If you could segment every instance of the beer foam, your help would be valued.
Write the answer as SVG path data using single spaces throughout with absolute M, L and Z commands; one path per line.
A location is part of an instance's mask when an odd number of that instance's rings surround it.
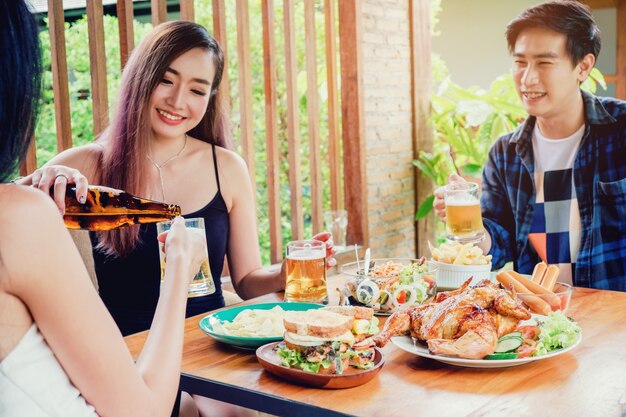
M 313 260 L 324 258 L 324 252 L 321 248 L 319 249 L 312 249 L 309 248 L 305 249 L 291 251 L 287 257 L 289 259 L 296 260 L 300 261 Z
M 449 206 L 468 206 L 475 205 L 479 204 L 479 199 L 471 195 L 455 194 L 457 195 L 450 195 L 445 198 L 445 204 Z

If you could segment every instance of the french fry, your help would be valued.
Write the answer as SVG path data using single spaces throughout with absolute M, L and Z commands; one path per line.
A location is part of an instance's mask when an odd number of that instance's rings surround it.
M 536 294 L 541 295 L 550 306 L 555 309 L 560 309 L 561 303 L 560 298 L 550 291 L 533 281 L 525 277 L 518 273 L 517 272 L 514 279 L 516 280 L 533 293 Z
M 553 291 L 555 285 L 559 274 L 559 270 L 558 266 L 554 265 L 548 266 L 543 278 L 541 285 L 543 287 L 549 291 Z
M 538 284 L 541 284 L 547 268 L 547 265 L 543 261 L 535 265 L 532 275 L 532 281 Z
M 551 306 L 539 296 L 535 296 L 520 282 L 511 275 L 511 273 L 516 271 L 499 271 L 495 278 L 507 289 L 513 288 L 518 294 L 524 294 L 524 301 L 532 311 L 540 314 L 547 315 L 551 310 Z

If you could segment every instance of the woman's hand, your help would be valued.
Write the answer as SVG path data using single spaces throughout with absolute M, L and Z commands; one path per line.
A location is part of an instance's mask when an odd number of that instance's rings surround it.
M 336 252 L 331 232 L 322 232 L 313 236 L 312 239 L 324 242 L 326 243 L 326 268 L 330 269 L 335 266 L 337 262 L 334 256 Z
M 439 216 L 441 220 L 445 222 L 446 220 L 444 186 L 441 186 L 436 189 L 434 193 L 435 199 L 434 197 L 433 206 L 436 214 Z M 448 179 L 448 184 L 456 182 L 466 182 L 463 178 L 453 172 Z
M 164 244 L 164 251 L 168 259 L 166 266 L 170 265 L 170 261 L 175 262 L 176 258 L 188 263 L 189 267 L 192 272 L 189 278 L 189 282 L 195 274 L 200 268 L 202 262 L 206 260 L 208 255 L 205 236 L 203 235 L 204 231 L 199 233 L 194 230 L 186 228 L 185 223 L 183 218 L 179 216 L 174 219 L 170 229 L 158 235 L 157 239 Z
M 85 202 L 88 189 L 88 180 L 81 172 L 76 169 L 61 165 L 49 165 L 38 169 L 31 174 L 30 178 L 32 187 L 38 188 L 47 194 L 51 193 L 50 190 L 54 185 L 53 198 L 62 215 L 65 211 L 65 195 L 68 184 L 76 184 L 76 198 L 80 204 Z

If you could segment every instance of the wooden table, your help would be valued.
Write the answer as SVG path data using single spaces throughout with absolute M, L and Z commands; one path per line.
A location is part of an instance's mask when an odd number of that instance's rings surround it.
M 390 343 L 383 349 L 386 363 L 376 378 L 362 386 L 341 390 L 327 390 L 302 387 L 282 380 L 264 371 L 253 352 L 241 350 L 220 343 L 205 335 L 197 326 L 203 315 L 187 319 L 180 388 L 188 392 L 210 397 L 281 416 L 475 416 L 626 416 L 626 293 L 575 288 L 568 314 L 578 322 L 583 331 L 583 342 L 572 351 L 559 356 L 515 367 L 495 369 L 479 369 L 451 366 L 404 352 Z M 126 337 L 127 344 L 135 356 L 140 350 L 146 338 L 146 332 Z M 281 301 L 283 294 L 271 294 L 245 302 L 250 303 Z M 341 285 L 342 276 L 329 277 L 329 288 Z

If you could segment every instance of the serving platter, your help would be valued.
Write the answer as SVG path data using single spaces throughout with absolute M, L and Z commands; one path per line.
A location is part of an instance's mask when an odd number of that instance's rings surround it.
M 566 348 L 556 350 L 541 356 L 520 358 L 516 359 L 495 360 L 475 359 L 468 359 L 442 355 L 436 355 L 431 353 L 426 345 L 416 340 L 409 336 L 396 336 L 391 339 L 392 343 L 401 349 L 407 352 L 418 356 L 435 360 L 444 363 L 457 366 L 477 368 L 499 368 L 515 366 L 551 358 L 565 353 L 573 349 L 581 343 L 582 339 L 582 333 L 578 333 L 576 342 L 572 345 Z M 525 322 L 529 324 L 533 321 L 543 316 L 536 315 L 531 319 Z
M 276 347 L 280 342 L 273 342 L 257 348 L 256 355 L 258 360 L 267 371 L 281 378 L 298 384 L 316 388 L 331 389 L 340 389 L 358 386 L 366 383 L 375 377 L 382 368 L 384 364 L 384 358 L 380 348 L 375 348 L 374 366 L 366 370 L 360 370 L 349 366 L 342 375 L 336 375 L 322 374 L 307 372 L 297 369 L 283 366 L 276 351 Z
M 201 319 L 198 326 L 204 333 L 218 341 L 235 347 L 253 350 L 268 343 L 282 340 L 282 335 L 274 337 L 249 337 L 229 335 L 216 332 L 212 324 L 213 320 L 226 321 L 233 321 L 238 314 L 245 310 L 249 310 L 253 309 L 260 310 L 269 310 L 279 305 L 284 311 L 302 311 L 321 308 L 326 306 L 321 304 L 298 302 L 273 302 L 271 303 L 265 303 L 242 305 L 223 309 L 210 314 Z

